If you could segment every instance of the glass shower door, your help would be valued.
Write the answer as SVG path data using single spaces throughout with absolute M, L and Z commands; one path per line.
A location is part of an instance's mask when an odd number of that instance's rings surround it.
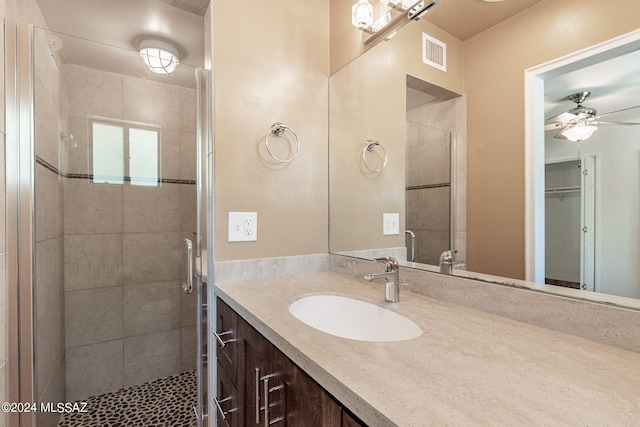
M 195 371 L 203 349 L 198 348 L 202 313 L 197 307 L 200 293 L 199 268 L 191 270 L 195 292 L 183 293 L 181 285 L 202 251 L 199 206 L 198 144 L 207 142 L 198 135 L 203 115 L 198 114 L 199 86 L 194 68 L 182 64 L 173 76 L 156 76 L 146 69 L 137 53 L 21 24 L 17 24 L 8 40 L 16 46 L 15 56 L 33 59 L 33 63 L 13 59 L 20 72 L 10 73 L 25 88 L 7 95 L 7 116 L 17 123 L 16 133 L 8 132 L 22 149 L 16 174 L 22 173 L 20 200 L 32 202 L 31 206 L 16 206 L 15 222 L 26 228 L 24 218 L 34 218 L 24 238 L 12 237 L 33 262 L 22 269 L 34 274 L 15 274 L 25 307 L 16 314 L 25 326 L 15 339 L 23 344 L 19 356 L 24 358 L 21 390 L 37 402 L 85 402 L 101 416 L 132 412 L 111 408 L 114 396 L 137 396 L 157 386 L 163 399 L 153 407 L 154 398 L 136 400 L 147 412 L 171 422 L 171 413 L 196 425 L 197 390 L 206 390 Z M 61 414 L 39 412 L 20 425 L 55 426 Z M 193 241 L 193 258 L 186 262 L 185 238 Z M 121 420 L 125 424 L 141 424 L 136 418 Z M 183 405 L 176 411 L 167 411 L 171 404 Z M 9 99 L 24 97 L 20 106 Z

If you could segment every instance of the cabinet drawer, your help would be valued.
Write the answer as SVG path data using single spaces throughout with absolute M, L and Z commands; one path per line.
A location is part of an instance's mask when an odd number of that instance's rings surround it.
M 216 415 L 219 427 L 240 427 L 244 426 L 242 396 L 225 371 L 218 363 L 216 399 L 216 408 L 217 412 Z
M 233 384 L 237 386 L 238 374 L 238 348 L 239 344 L 238 335 L 238 316 L 228 305 L 218 298 L 217 301 L 217 315 L 216 330 L 217 356 L 220 366 L 225 370 Z

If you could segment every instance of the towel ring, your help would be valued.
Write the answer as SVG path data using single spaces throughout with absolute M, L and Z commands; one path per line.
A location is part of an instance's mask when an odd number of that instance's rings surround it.
M 386 150 L 380 142 L 369 139 L 365 143 L 362 154 L 363 163 L 368 170 L 374 173 L 379 173 L 386 167 L 388 158 Z M 372 152 L 374 150 L 375 146 L 379 146 L 381 148 L 384 155 L 384 159 L 381 168 L 377 169 L 372 169 L 368 164 L 366 160 L 366 152 L 368 151 Z
M 300 150 L 300 142 L 298 136 L 294 130 L 288 126 L 284 124 L 279 122 L 275 122 L 267 133 L 265 143 L 267 151 L 271 158 L 281 163 L 288 163 L 294 160 L 297 156 Z M 284 134 L 287 129 L 294 135 L 296 142 L 297 147 L 295 152 L 289 159 L 283 160 L 274 155 L 271 151 L 269 145 L 269 138 L 270 134 L 280 137 Z

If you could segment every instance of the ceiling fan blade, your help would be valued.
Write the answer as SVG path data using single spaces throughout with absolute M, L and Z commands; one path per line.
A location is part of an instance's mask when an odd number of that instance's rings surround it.
M 563 133 L 565 129 L 563 128 L 562 130 L 555 135 L 554 136 L 553 138 L 556 139 L 561 139 L 566 140 L 568 139 Z
M 630 122 L 625 122 L 605 121 L 591 121 L 590 124 L 599 125 L 616 125 L 629 126 L 633 126 L 640 125 L 640 123 Z
M 546 121 L 560 123 L 565 123 L 569 122 L 578 118 L 578 116 L 574 114 L 566 112 L 560 114 L 550 118 Z
M 563 123 L 548 123 L 550 124 L 546 124 L 544 128 L 545 131 L 552 130 L 561 129 L 567 126 Z
M 596 119 L 607 116 L 623 112 L 631 110 L 638 108 L 640 108 L 640 104 L 636 106 L 630 107 L 614 111 L 605 113 L 600 115 L 596 116 Z

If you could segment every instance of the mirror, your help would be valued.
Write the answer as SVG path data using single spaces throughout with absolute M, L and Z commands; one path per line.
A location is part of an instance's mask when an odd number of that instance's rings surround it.
M 541 64 L 625 33 L 623 24 L 614 32 L 596 18 L 601 6 L 589 7 L 586 20 L 593 25 L 594 38 L 586 40 L 576 38 L 563 48 L 553 45 L 547 49 L 521 49 L 524 37 L 529 44 L 538 34 L 537 46 L 556 37 L 542 23 L 562 14 L 544 3 L 544 7 L 522 13 L 514 23 L 484 33 L 485 43 L 507 40 L 501 48 L 486 47 L 480 37 L 464 43 L 446 38 L 446 34 L 425 22 L 410 23 L 392 40 L 375 46 L 330 76 L 330 252 L 369 259 L 380 254 L 394 255 L 407 260 L 404 231 L 411 230 L 409 218 L 414 214 L 407 206 L 406 186 L 408 145 L 407 106 L 408 79 L 424 82 L 420 91 L 433 97 L 426 105 L 417 108 L 437 108 L 447 103 L 459 104 L 452 115 L 460 117 L 460 124 L 443 124 L 447 119 L 436 111 L 427 115 L 437 122 L 424 125 L 450 131 L 454 144 L 450 240 L 452 249 L 461 248 L 457 259 L 468 262 L 469 271 L 461 274 L 482 278 L 486 274 L 505 277 L 501 281 L 509 283 L 525 277 L 525 231 L 523 210 L 525 195 L 523 190 L 525 147 L 522 135 L 524 127 L 523 71 L 536 64 Z M 444 74 L 414 61 L 411 51 L 421 51 L 419 40 L 422 31 L 447 42 L 448 68 Z M 384 170 L 376 174 L 362 167 L 362 157 L 373 153 L 363 152 L 367 140 L 379 141 L 387 151 L 388 161 Z M 508 50 L 510 42 L 513 46 L 512 64 L 486 65 L 500 58 L 479 58 L 483 54 Z M 397 213 L 399 220 L 399 234 L 384 234 L 386 225 L 383 213 Z M 606 289 L 596 285 L 593 290 L 631 298 L 640 298 L 639 289 Z M 466 182 L 467 126 L 473 123 L 475 132 L 469 131 L 470 156 L 476 162 L 469 171 L 470 186 Z M 474 57 L 464 59 L 465 71 L 458 81 L 449 74 L 455 70 L 457 56 Z M 474 230 L 480 230 L 471 241 L 467 239 L 467 215 Z M 471 92 L 474 87 L 482 87 L 473 99 L 457 95 Z M 585 67 L 588 62 L 583 57 L 581 62 L 571 65 L 572 70 Z M 486 150 L 494 158 L 480 158 L 478 150 Z M 432 267 L 404 262 L 406 266 L 436 270 Z M 581 88 L 564 87 L 562 97 Z M 511 42 L 505 33 L 520 27 Z M 604 81 L 591 89 L 606 92 Z M 627 131 L 637 136 L 640 128 L 627 127 Z M 478 83 L 491 71 L 490 83 Z M 595 266 L 603 272 L 604 255 Z M 541 76 L 542 88 L 545 80 L 560 74 Z M 575 142 L 571 147 L 573 157 L 578 157 Z M 496 143 L 494 149 L 481 144 L 492 144 L 492 135 Z M 554 286 L 546 286 L 543 290 L 554 292 Z M 499 181 L 502 175 L 516 179 Z M 589 298 L 588 294 L 574 294 L 581 298 Z M 625 21 L 624 12 L 620 10 L 620 19 Z M 443 91 L 454 96 L 442 97 Z M 640 165 L 636 150 L 635 163 Z M 502 169 L 505 173 L 489 171 Z M 636 26 L 628 24 L 629 31 Z M 470 191 L 468 204 L 466 190 Z M 481 174 L 482 180 L 473 179 Z

